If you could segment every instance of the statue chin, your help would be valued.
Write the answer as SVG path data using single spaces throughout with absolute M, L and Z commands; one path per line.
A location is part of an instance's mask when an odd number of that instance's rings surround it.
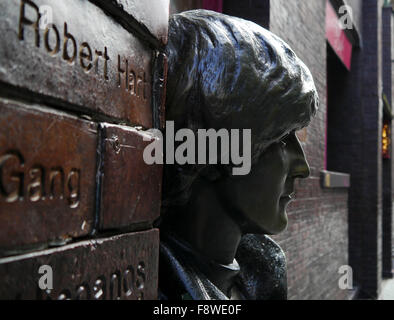
M 277 218 L 273 223 L 268 225 L 266 221 L 262 221 L 254 222 L 245 217 L 244 217 L 243 221 L 243 225 L 241 226 L 241 230 L 243 235 L 248 234 L 273 235 L 277 235 L 285 231 L 288 225 L 288 221 L 287 214 L 285 210 L 276 214 Z

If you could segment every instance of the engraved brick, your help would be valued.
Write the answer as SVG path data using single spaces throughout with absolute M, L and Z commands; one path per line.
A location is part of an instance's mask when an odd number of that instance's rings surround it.
M 157 299 L 157 279 L 159 241 L 158 230 L 154 229 L 149 231 L 122 235 L 109 238 L 85 241 L 54 249 L 42 251 L 10 258 L 0 259 L 0 299 L 36 299 L 40 300 L 55 299 L 88 299 L 95 300 L 101 299 L 105 300 L 114 299 Z M 50 269 L 42 269 L 39 274 L 40 266 L 48 266 L 52 268 L 53 282 L 53 289 L 49 291 L 40 289 L 39 282 L 42 276 L 47 277 L 50 273 Z
M 103 143 L 101 197 L 101 206 L 100 225 L 102 229 L 113 229 L 127 227 L 133 224 L 142 223 L 151 223 L 159 216 L 161 199 L 162 165 L 149 165 L 145 163 L 143 156 L 144 148 L 153 141 L 152 134 L 132 128 L 107 124 L 100 124 Z M 149 141 L 143 141 L 144 136 Z
M 97 125 L 57 112 L 47 110 L 42 107 L 27 105 L 0 98 L 0 255 L 21 246 L 61 239 L 86 235 L 91 231 L 94 218 L 96 161 L 97 137 Z
M 147 30 L 152 35 L 163 44 L 167 44 L 168 34 L 169 6 L 169 0 L 151 0 L 147 1 L 135 0 L 114 0 L 110 1 L 106 0 L 92 0 L 92 2 L 104 7 L 109 11 L 117 15 L 122 14 L 122 11 L 127 14 L 132 16 L 140 25 L 139 27 L 143 30 Z
M 152 126 L 151 89 L 151 77 L 152 52 L 149 48 L 100 9 L 89 1 L 77 0 L 62 1 L 48 0 L 9 0 L 0 2 L 0 42 L 4 45 L 0 46 L 0 82 L 27 89 L 33 92 L 61 102 L 65 107 L 92 114 L 97 113 L 149 128 Z

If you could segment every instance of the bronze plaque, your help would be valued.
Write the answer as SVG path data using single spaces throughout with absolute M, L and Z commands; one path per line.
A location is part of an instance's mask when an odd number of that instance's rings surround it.
M 95 5 L 86 0 L 1 0 L 0 5 L 0 66 L 0 81 L 61 101 L 65 108 L 70 108 L 90 114 L 98 113 L 109 117 L 123 120 L 128 123 L 141 125 L 147 128 L 152 127 L 151 88 L 152 76 L 152 51 L 144 44 Z
M 107 10 L 116 14 L 113 10 L 123 11 L 134 18 L 139 25 L 137 28 L 144 30 L 146 29 L 149 33 L 163 44 L 167 44 L 168 32 L 169 10 L 169 0 L 115 0 L 111 1 L 105 0 L 90 0 L 93 2 L 104 7 Z M 118 12 L 117 14 L 122 14 L 122 12 Z
M 0 259 L 0 299 L 36 299 L 40 300 L 55 299 L 101 299 L 105 300 L 110 299 L 157 299 L 158 278 L 157 273 L 158 267 L 159 241 L 158 230 L 154 229 L 149 231 L 122 235 L 104 239 L 90 240 L 77 243 L 59 248 L 37 252 L 16 257 Z
M 60 112 L 51 111 L 42 107 L 23 104 L 0 98 L 0 255 L 11 249 L 16 249 L 20 246 L 54 240 L 64 240 L 70 237 L 76 237 L 86 235 L 92 230 L 95 206 L 95 188 L 97 133 L 97 125 L 91 122 L 81 120 L 64 114 Z
M 102 164 L 101 172 L 102 176 L 101 189 L 101 206 L 100 225 L 101 229 L 116 229 L 130 226 L 139 223 L 151 223 L 160 215 L 162 172 L 162 166 L 157 164 L 149 165 L 145 163 L 143 156 L 144 148 L 154 140 L 153 136 L 149 133 L 138 129 L 107 124 L 100 124 L 103 147 Z M 143 141 L 144 136 L 149 141 Z

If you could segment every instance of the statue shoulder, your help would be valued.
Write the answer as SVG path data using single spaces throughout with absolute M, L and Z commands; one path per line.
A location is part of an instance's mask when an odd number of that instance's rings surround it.
M 159 298 L 163 300 L 226 300 L 228 299 L 199 269 L 195 263 L 193 257 L 186 251 L 182 247 L 176 239 L 168 237 L 163 241 L 163 239 L 160 244 L 159 291 Z
M 249 299 L 264 300 L 287 300 L 287 271 L 285 254 L 279 245 L 271 238 L 265 235 L 244 235 L 238 248 L 236 258 L 240 265 L 241 271 L 239 278 L 240 284 L 243 289 L 244 293 Z

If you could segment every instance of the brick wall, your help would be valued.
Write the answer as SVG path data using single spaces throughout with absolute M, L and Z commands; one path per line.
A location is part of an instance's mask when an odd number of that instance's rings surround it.
M 159 127 L 163 119 L 166 61 L 163 52 L 168 30 L 168 0 L 156 0 L 148 2 L 134 1 L 69 0 L 65 2 L 51 0 L 11 1 L 0 1 L 0 52 L 0 299 L 157 299 L 158 290 L 159 230 L 151 226 L 160 215 L 162 172 L 161 165 L 148 166 L 143 160 L 143 151 L 146 145 L 147 129 Z M 38 272 L 46 264 L 49 284 L 53 271 L 53 286 L 38 289 Z M 49 17 L 42 13 L 43 7 L 46 13 L 50 12 L 51 24 L 41 25 Z
M 311 167 L 311 177 L 307 180 L 299 182 L 297 189 L 297 196 L 299 200 L 289 207 L 289 226 L 287 231 L 276 238 L 286 253 L 288 261 L 288 273 L 289 299 L 344 299 L 348 298 L 348 292 L 339 289 L 338 284 L 339 277 L 338 270 L 340 266 L 348 264 L 347 190 L 324 190 L 320 188 L 320 171 L 324 169 L 326 120 L 326 49 L 325 26 L 325 1 L 294 1 L 276 0 L 271 2 L 270 11 L 270 30 L 287 41 L 296 53 L 306 64 L 311 70 L 318 90 L 321 102 L 320 108 L 316 117 L 308 128 L 304 148 Z
M 248 19 L 266 27 L 286 41 L 311 70 L 321 99 L 320 109 L 316 117 L 308 128 L 302 132 L 302 142 L 311 167 L 311 177 L 305 181 L 299 181 L 297 185 L 297 201 L 288 208 L 289 226 L 286 232 L 275 238 L 286 252 L 288 264 L 289 299 L 346 299 L 352 297 L 354 292 L 340 290 L 338 284 L 339 277 L 338 268 L 349 263 L 354 269 L 354 283 L 361 291 L 361 297 L 374 298 L 379 294 L 382 269 L 382 188 L 381 132 L 382 105 L 379 93 L 382 87 L 381 34 L 381 13 L 382 1 L 365 0 L 331 0 L 336 7 L 345 4 L 352 6 L 355 30 L 347 32 L 354 46 L 351 72 L 344 71 L 336 101 L 342 105 L 335 110 L 336 115 L 329 125 L 332 130 L 336 131 L 338 144 L 335 154 L 331 154 L 336 170 L 351 174 L 351 187 L 348 191 L 344 189 L 329 190 L 320 188 L 320 171 L 325 169 L 326 126 L 327 114 L 330 110 L 327 106 L 327 46 L 325 34 L 325 0 L 308 1 L 284 0 L 253 0 L 240 3 L 232 0 L 224 0 L 224 13 Z

